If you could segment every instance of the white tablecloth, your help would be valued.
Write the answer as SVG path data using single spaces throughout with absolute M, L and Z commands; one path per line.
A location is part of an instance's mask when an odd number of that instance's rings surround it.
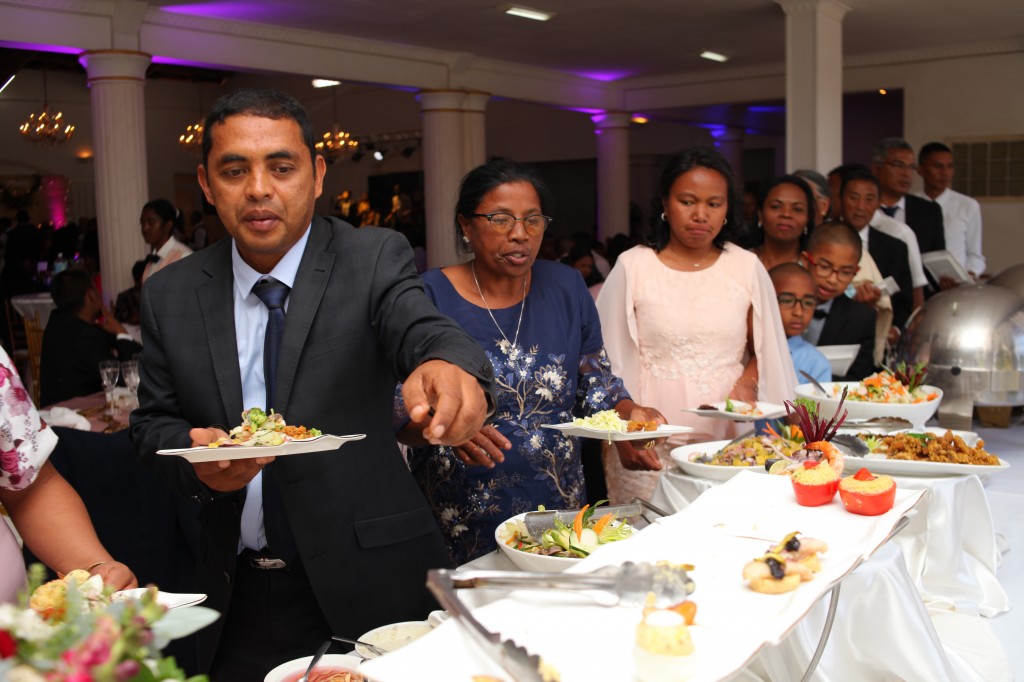
M 45 328 L 50 314 L 55 309 L 55 305 L 49 292 L 31 293 L 30 294 L 18 295 L 11 298 L 12 305 L 23 318 L 37 318 L 41 328 Z

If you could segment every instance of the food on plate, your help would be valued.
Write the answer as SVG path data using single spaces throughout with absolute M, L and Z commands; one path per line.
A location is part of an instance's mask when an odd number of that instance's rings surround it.
M 785 402 L 787 417 L 795 416 L 806 444 L 803 448 L 794 451 L 771 466 L 769 473 L 791 475 L 805 468 L 803 463 L 809 461 L 826 463 L 833 471 L 837 479 L 841 476 L 844 465 L 844 455 L 830 442 L 847 416 L 845 411 L 839 414 L 848 392 L 844 389 L 834 416 L 828 420 L 821 419 L 819 410 L 820 405 L 812 400 L 804 398 Z
M 92 606 L 99 603 L 103 596 L 103 580 L 98 576 L 92 577 L 86 570 L 74 569 L 62 577 L 42 584 L 33 591 L 29 600 L 29 608 L 34 611 L 43 619 L 50 622 L 62 621 L 67 614 L 68 602 L 72 602 L 84 611 L 90 610 Z M 68 591 L 74 591 L 78 593 L 77 599 L 69 598 Z
M 757 408 L 756 404 L 752 404 L 741 401 L 733 401 L 727 398 L 725 401 L 725 412 L 750 416 L 758 416 L 763 415 L 763 411 Z
M 637 420 L 629 420 L 627 423 L 627 432 L 643 432 L 656 431 L 658 428 L 658 422 L 654 420 L 641 421 Z
M 634 653 L 634 661 L 636 676 L 642 682 L 672 682 L 685 679 L 693 672 L 693 654 L 695 649 L 684 616 L 671 609 L 653 609 L 645 611 L 643 617 L 636 630 Z
M 697 410 L 702 411 L 718 411 L 718 408 L 716 406 L 709 404 L 702 404 L 697 407 Z
M 539 539 L 531 536 L 525 524 L 520 519 L 514 519 L 505 523 L 505 544 L 520 551 L 530 553 L 569 558 L 584 558 L 602 545 L 628 538 L 635 530 L 628 524 L 616 522 L 614 513 L 607 513 L 594 520 L 594 511 L 603 501 L 594 506 L 585 505 L 576 516 L 571 528 L 555 516 L 554 527 L 545 531 Z
M 791 481 L 797 503 L 802 506 L 812 507 L 827 504 L 833 500 L 839 485 L 840 477 L 829 465 L 820 461 L 807 460 L 802 463 L 801 467 L 791 472 Z
M 599 430 L 604 430 L 622 432 L 626 432 L 628 427 L 628 421 L 622 419 L 615 410 L 604 410 L 583 418 L 574 418 L 573 425 Z
M 828 544 L 818 539 L 809 537 L 799 537 L 799 531 L 788 534 L 780 543 L 771 548 L 761 557 L 747 563 L 743 570 L 743 577 L 754 591 L 771 594 L 776 594 L 792 591 L 801 583 L 813 579 L 813 574 L 822 570 L 818 554 L 828 551 Z
M 861 468 L 854 475 L 843 478 L 839 484 L 839 492 L 841 500 L 847 510 L 855 514 L 870 516 L 880 515 L 892 509 L 895 500 L 896 484 L 891 477 L 883 475 L 875 475 L 865 468 Z
M 803 444 L 803 436 L 798 427 L 786 426 L 779 434 L 769 427 L 770 435 L 752 436 L 728 445 L 717 452 L 696 454 L 690 460 L 695 463 L 719 466 L 763 466 L 768 459 L 779 459 L 789 456 Z
M 939 397 L 939 393 L 926 391 L 923 384 L 927 374 L 924 364 L 919 364 L 910 369 L 902 362 L 893 369 L 884 368 L 859 382 L 849 393 L 849 400 L 894 404 L 910 404 L 931 401 Z M 834 386 L 833 390 L 838 394 L 838 386 Z
M 305 440 L 323 435 L 318 429 L 286 424 L 282 415 L 272 411 L 269 415 L 259 408 L 254 407 L 242 412 L 242 423 L 232 429 L 226 437 L 210 443 L 207 447 L 256 446 L 277 446 L 291 440 Z
M 688 599 L 670 607 L 671 610 L 683 616 L 685 622 L 688 626 L 694 624 L 697 611 L 697 606 L 695 602 Z
M 364 682 L 365 678 L 361 674 L 354 672 L 338 668 L 318 668 L 309 673 L 308 682 Z M 296 682 L 303 678 L 304 671 L 299 671 L 285 678 L 283 682 Z
M 959 436 L 947 430 L 941 437 L 930 433 L 904 433 L 888 436 L 861 435 L 874 454 L 884 454 L 889 459 L 939 462 L 996 466 L 1000 464 L 999 458 L 984 450 L 985 442 L 979 439 L 975 446 L 971 447 Z

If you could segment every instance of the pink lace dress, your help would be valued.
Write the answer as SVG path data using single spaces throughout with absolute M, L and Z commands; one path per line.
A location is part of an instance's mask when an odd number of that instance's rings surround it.
M 638 245 L 620 256 L 596 300 L 607 350 L 614 371 L 621 377 L 636 403 L 658 408 L 671 424 L 691 426 L 695 432 L 676 437 L 657 448 L 664 467 L 672 467 L 670 451 L 682 444 L 733 437 L 737 430 L 732 422 L 701 417 L 681 410 L 726 399 L 747 363 L 747 315 L 751 312 L 759 376 L 759 399 L 775 403 L 791 398 L 797 383 L 771 280 L 755 255 L 729 243 L 716 262 L 706 269 L 694 272 L 677 271 L 663 264 L 653 249 Z M 615 448 L 605 448 L 605 470 L 611 502 L 623 502 L 634 496 L 650 498 L 660 473 L 627 471 L 621 465 Z
M 39 416 L 10 359 L 4 350 L 0 347 L 0 487 L 9 490 L 21 490 L 31 484 L 56 445 L 57 437 L 51 429 L 42 425 Z M 0 603 L 12 601 L 25 583 L 24 565 L 19 545 L 6 518 L 0 519 Z

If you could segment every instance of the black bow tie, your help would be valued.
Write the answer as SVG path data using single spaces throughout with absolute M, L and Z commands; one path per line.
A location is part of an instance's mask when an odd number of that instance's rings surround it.
M 145 257 L 146 263 L 158 263 L 160 260 L 160 256 L 154 254 L 150 254 Z
M 829 316 L 829 312 L 825 310 L 819 309 L 815 309 L 814 313 L 813 315 L 814 319 L 824 319 Z

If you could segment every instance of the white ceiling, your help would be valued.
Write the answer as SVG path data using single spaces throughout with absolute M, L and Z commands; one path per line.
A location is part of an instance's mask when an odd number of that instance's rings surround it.
M 500 0 L 261 0 L 253 1 L 195 0 L 185 3 L 169 0 L 154 0 L 149 3 L 173 12 L 357 37 L 456 52 L 579 74 L 597 74 L 625 78 L 707 71 L 715 65 L 697 56 L 703 50 L 713 50 L 731 56 L 728 67 L 753 67 L 785 61 L 785 16 L 774 0 L 527 0 L 524 5 L 556 14 L 550 22 L 538 22 L 505 15 L 499 10 Z M 844 0 L 851 10 L 843 20 L 845 58 L 882 53 L 940 48 L 1020 39 L 1024 34 L 1024 0 Z

